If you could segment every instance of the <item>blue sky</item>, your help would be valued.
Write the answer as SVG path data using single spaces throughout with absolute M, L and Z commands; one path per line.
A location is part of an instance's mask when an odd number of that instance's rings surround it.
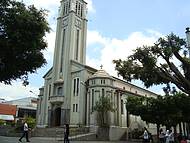
M 147 45 L 151 45 L 161 36 L 167 35 L 172 32 L 184 38 L 185 38 L 185 28 L 190 26 L 190 0 L 118 0 L 86 0 L 88 3 L 88 23 L 87 46 L 87 64 L 95 68 L 99 69 L 101 64 L 103 64 L 103 68 L 110 74 L 116 76 L 116 71 L 114 71 L 114 66 L 111 60 L 120 58 L 124 59 L 138 46 Z M 0 84 L 0 94 L 1 98 L 8 100 L 16 99 L 24 97 L 35 96 L 38 94 L 38 90 L 43 84 L 43 79 L 42 77 L 48 70 L 52 65 L 54 45 L 55 43 L 56 18 L 60 0 L 22 0 L 28 4 L 33 4 L 39 8 L 44 8 L 49 10 L 48 17 L 49 24 L 52 30 L 45 38 L 48 42 L 48 47 L 44 53 L 46 59 L 48 63 L 45 67 L 37 70 L 37 73 L 30 75 L 29 82 L 30 80 L 30 85 L 24 88 L 19 80 L 14 82 L 11 86 Z M 154 87 L 149 89 L 157 93 L 161 93 L 162 91 L 161 87 Z M 143 86 L 139 81 L 137 84 Z M 32 90 L 35 94 L 28 91 Z

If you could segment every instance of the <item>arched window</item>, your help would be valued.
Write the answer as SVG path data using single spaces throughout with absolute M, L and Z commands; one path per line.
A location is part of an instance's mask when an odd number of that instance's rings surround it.
M 57 96 L 62 96 L 63 94 L 63 88 L 62 87 L 58 87 L 57 90 Z
M 105 95 L 105 91 L 106 90 L 102 89 L 102 94 L 103 98 Z

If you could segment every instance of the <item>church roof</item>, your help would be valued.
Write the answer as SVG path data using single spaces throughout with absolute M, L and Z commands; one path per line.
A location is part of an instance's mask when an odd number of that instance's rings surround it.
M 101 69 L 99 70 L 93 74 L 90 78 L 101 77 L 107 78 L 111 78 L 111 77 L 105 70 Z

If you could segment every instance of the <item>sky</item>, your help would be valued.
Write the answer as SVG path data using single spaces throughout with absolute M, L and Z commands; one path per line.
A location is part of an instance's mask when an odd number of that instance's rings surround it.
M 113 59 L 126 59 L 126 57 L 130 55 L 135 48 L 145 45 L 152 45 L 158 38 L 169 34 L 172 32 L 185 39 L 185 28 L 190 26 L 190 0 L 117 0 L 85 0 L 88 4 L 88 19 L 87 42 L 87 65 L 94 67 L 92 68 L 100 69 L 100 65 L 103 64 L 103 69 L 111 75 L 117 76 L 117 73 L 114 69 Z M 12 82 L 12 85 L 5 85 L 0 82 L 0 98 L 7 100 L 11 100 L 26 97 L 37 97 L 40 87 L 42 87 L 44 83 L 43 76 L 52 66 L 55 41 L 56 21 L 58 9 L 60 5 L 60 0 L 24 0 L 22 1 L 28 5 L 34 4 L 38 8 L 48 9 L 48 15 L 47 19 L 52 30 L 44 38 L 48 41 L 48 46 L 44 53 L 47 63 L 45 66 L 37 70 L 35 74 L 29 75 L 29 80 L 30 84 L 26 87 L 22 86 L 22 82 L 18 80 Z M 156 93 L 161 94 L 163 93 L 161 85 L 147 89 Z M 133 83 L 144 88 L 143 84 L 139 81 Z

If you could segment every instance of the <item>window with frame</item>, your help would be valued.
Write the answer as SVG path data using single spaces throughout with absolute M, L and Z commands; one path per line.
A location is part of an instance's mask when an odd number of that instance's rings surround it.
M 91 81 L 92 85 L 96 84 L 95 83 L 95 79 L 94 79 Z
M 48 95 L 48 99 L 50 99 L 51 93 L 51 84 L 49 84 L 48 89 L 49 87 L 48 93 L 49 91 Z
M 57 90 L 57 96 L 62 96 L 63 94 L 63 88 L 62 87 L 58 87 Z
M 73 112 L 75 112 L 75 104 L 73 104 Z
M 124 114 L 123 107 L 123 100 L 121 100 L 121 114 Z
M 78 96 L 79 94 L 80 83 L 80 79 L 78 78 L 74 78 L 73 81 L 73 96 Z
M 60 64 L 60 73 L 64 72 L 63 71 L 63 63 L 64 55 L 63 57 L 64 53 L 64 47 L 65 39 L 65 35 L 66 29 L 64 29 L 63 32 L 63 38 L 62 45 L 61 49 L 62 47 L 61 52 L 61 56 L 60 61 L 61 59 Z
M 77 86 L 76 92 L 76 96 L 78 96 L 79 92 L 79 78 L 77 78 L 77 84 L 76 88 Z
M 78 55 L 79 51 L 79 29 L 77 29 L 76 34 L 76 49 L 75 53 L 76 51 L 75 56 L 75 60 L 78 60 L 79 53 Z
M 75 93 L 76 83 L 76 79 L 74 79 L 73 82 L 73 94 L 75 97 Z
M 103 87 L 102 91 L 102 95 L 104 98 L 105 94 L 105 91 Z
M 78 104 L 76 104 L 76 110 L 74 111 L 78 112 Z
M 91 109 L 92 107 L 92 113 L 94 110 L 93 111 L 94 105 L 94 89 L 92 89 L 92 105 Z

